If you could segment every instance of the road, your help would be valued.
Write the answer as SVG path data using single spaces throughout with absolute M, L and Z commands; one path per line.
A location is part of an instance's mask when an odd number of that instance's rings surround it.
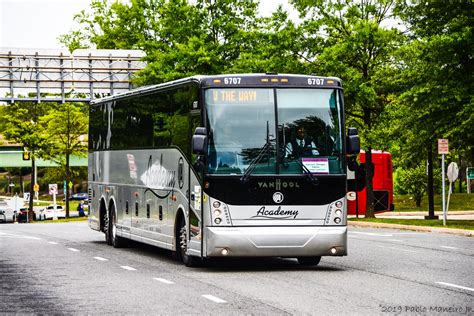
M 128 248 L 115 249 L 105 244 L 103 234 L 90 230 L 85 222 L 68 222 L 70 223 L 0 224 L 0 313 L 81 314 L 295 314 L 341 315 L 346 314 L 426 314 L 445 315 L 474 314 L 474 239 L 460 236 L 376 229 L 351 228 L 349 235 L 349 255 L 345 257 L 323 257 L 318 267 L 302 267 L 292 258 L 214 260 L 199 268 L 187 268 L 173 259 L 170 252 L 143 245 L 134 244 Z

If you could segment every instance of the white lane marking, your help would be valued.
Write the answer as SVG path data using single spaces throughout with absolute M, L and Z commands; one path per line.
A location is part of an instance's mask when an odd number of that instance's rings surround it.
M 394 235 L 392 234 L 382 234 L 376 233 L 360 232 L 348 232 L 351 234 L 358 234 L 372 236 L 388 237 L 392 237 Z
M 217 303 L 226 303 L 226 301 L 212 295 L 201 295 L 205 298 Z
M 387 239 L 387 241 L 398 242 L 403 242 L 403 240 L 391 239 Z
M 69 250 L 75 252 L 79 252 L 80 250 L 73 248 L 66 248 Z
M 122 266 L 120 267 L 126 270 L 132 271 L 136 271 L 136 269 L 132 267 L 126 266 Z
M 390 249 L 399 251 L 403 251 L 408 252 L 415 253 L 418 251 L 404 249 L 400 248 L 390 247 L 382 246 L 378 246 L 379 248 Z
M 453 287 L 462 289 L 470 291 L 473 291 L 474 293 L 474 288 L 471 288 L 457 285 L 449 283 L 443 282 L 436 282 L 437 284 Z
M 26 239 L 41 240 L 41 238 L 29 236 L 22 235 L 10 234 L 2 233 L 2 235 L 0 237 L 5 238 L 11 238 Z
M 452 249 L 456 250 L 460 248 L 455 247 L 445 246 L 439 246 L 442 248 L 448 249 Z
M 56 242 L 51 242 L 53 241 L 47 243 L 55 245 L 59 244 Z
M 167 284 L 175 284 L 174 282 L 161 278 L 153 278 L 154 280 Z
M 93 258 L 99 261 L 108 261 L 108 259 L 100 257 L 95 257 Z

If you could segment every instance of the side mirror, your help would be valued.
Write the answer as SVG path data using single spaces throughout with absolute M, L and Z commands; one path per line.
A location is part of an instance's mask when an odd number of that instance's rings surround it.
M 359 154 L 360 150 L 360 137 L 359 139 L 357 128 L 349 128 L 348 130 L 348 134 L 346 140 L 346 148 L 347 154 L 351 154 L 354 155 Z
M 207 140 L 208 142 L 207 136 L 207 132 L 206 128 L 202 127 L 201 127 L 196 128 L 196 129 L 192 139 L 192 149 L 193 153 L 202 155 L 207 153 Z

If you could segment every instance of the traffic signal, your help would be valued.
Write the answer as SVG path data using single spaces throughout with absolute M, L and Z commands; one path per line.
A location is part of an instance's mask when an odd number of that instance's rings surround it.
M 31 156 L 30 157 L 30 152 L 28 151 L 23 151 L 23 160 L 30 160 Z

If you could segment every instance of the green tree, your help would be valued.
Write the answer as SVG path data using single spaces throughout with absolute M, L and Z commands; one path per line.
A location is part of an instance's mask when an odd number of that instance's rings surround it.
M 90 13 L 83 11 L 74 18 L 80 23 L 81 30 L 75 30 L 61 37 L 61 42 L 71 50 L 78 47 L 94 47 L 102 49 L 130 49 L 135 48 L 145 50 L 147 66 L 138 76 L 137 83 L 141 85 L 145 84 L 158 83 L 196 74 L 207 74 L 224 73 L 242 53 L 250 48 L 247 38 L 258 25 L 257 10 L 258 6 L 257 2 L 236 0 L 220 1 L 199 0 L 194 3 L 182 0 L 173 1 L 159 0 L 133 0 L 127 3 L 93 0 Z
M 426 156 L 426 151 L 419 148 L 432 150 L 438 138 L 449 138 L 450 148 L 454 149 L 469 161 L 474 163 L 474 133 L 472 129 L 474 122 L 473 74 L 474 70 L 474 60 L 472 54 L 474 50 L 474 19 L 473 4 L 468 1 L 453 2 L 437 1 L 426 2 L 408 1 L 399 1 L 395 12 L 404 20 L 409 30 L 410 42 L 400 52 L 399 58 L 400 62 L 399 73 L 394 79 L 404 89 L 395 106 L 392 110 L 394 129 L 393 135 L 398 138 L 404 149 L 404 161 L 408 164 Z
M 313 67 L 320 73 L 341 77 L 344 82 L 346 111 L 349 125 L 358 126 L 366 148 L 367 202 L 366 217 L 374 217 L 374 204 L 372 180 L 373 176 L 371 149 L 382 144 L 376 134 L 377 127 L 381 122 L 381 116 L 392 101 L 390 96 L 394 88 L 386 74 L 391 72 L 393 55 L 403 42 L 403 37 L 398 29 L 383 27 L 383 22 L 389 17 L 395 1 L 383 0 L 353 1 L 293 0 L 294 4 L 304 19 L 304 27 L 308 37 L 318 38 L 317 42 L 321 45 L 307 47 L 307 56 L 314 58 Z
M 2 115 L 0 119 L 3 130 L 2 133 L 8 140 L 13 141 L 21 145 L 31 153 L 32 171 L 32 178 L 29 190 L 30 194 L 29 209 L 33 209 L 34 184 L 35 160 L 43 155 L 43 150 L 46 146 L 46 140 L 39 124 L 39 118 L 47 112 L 51 105 L 47 103 L 23 102 L 18 102 L 16 103 L 10 104 L 2 108 Z
M 396 170 L 397 176 L 397 183 L 395 187 L 397 193 L 402 194 L 410 194 L 414 199 L 417 207 L 421 207 L 421 201 L 426 191 L 427 187 L 427 180 L 426 169 L 422 161 L 422 163 L 413 168 L 400 168 Z
M 83 105 L 76 105 L 72 103 L 64 103 L 56 106 L 48 111 L 44 116 L 40 117 L 39 123 L 43 126 L 43 136 L 47 141 L 47 145 L 44 150 L 44 156 L 58 163 L 64 171 L 64 177 L 67 184 L 71 181 L 70 160 L 70 155 L 87 156 L 87 147 L 82 137 L 87 134 L 88 124 L 88 117 Z M 66 200 L 66 217 L 69 217 L 69 185 L 66 186 L 65 198 Z

